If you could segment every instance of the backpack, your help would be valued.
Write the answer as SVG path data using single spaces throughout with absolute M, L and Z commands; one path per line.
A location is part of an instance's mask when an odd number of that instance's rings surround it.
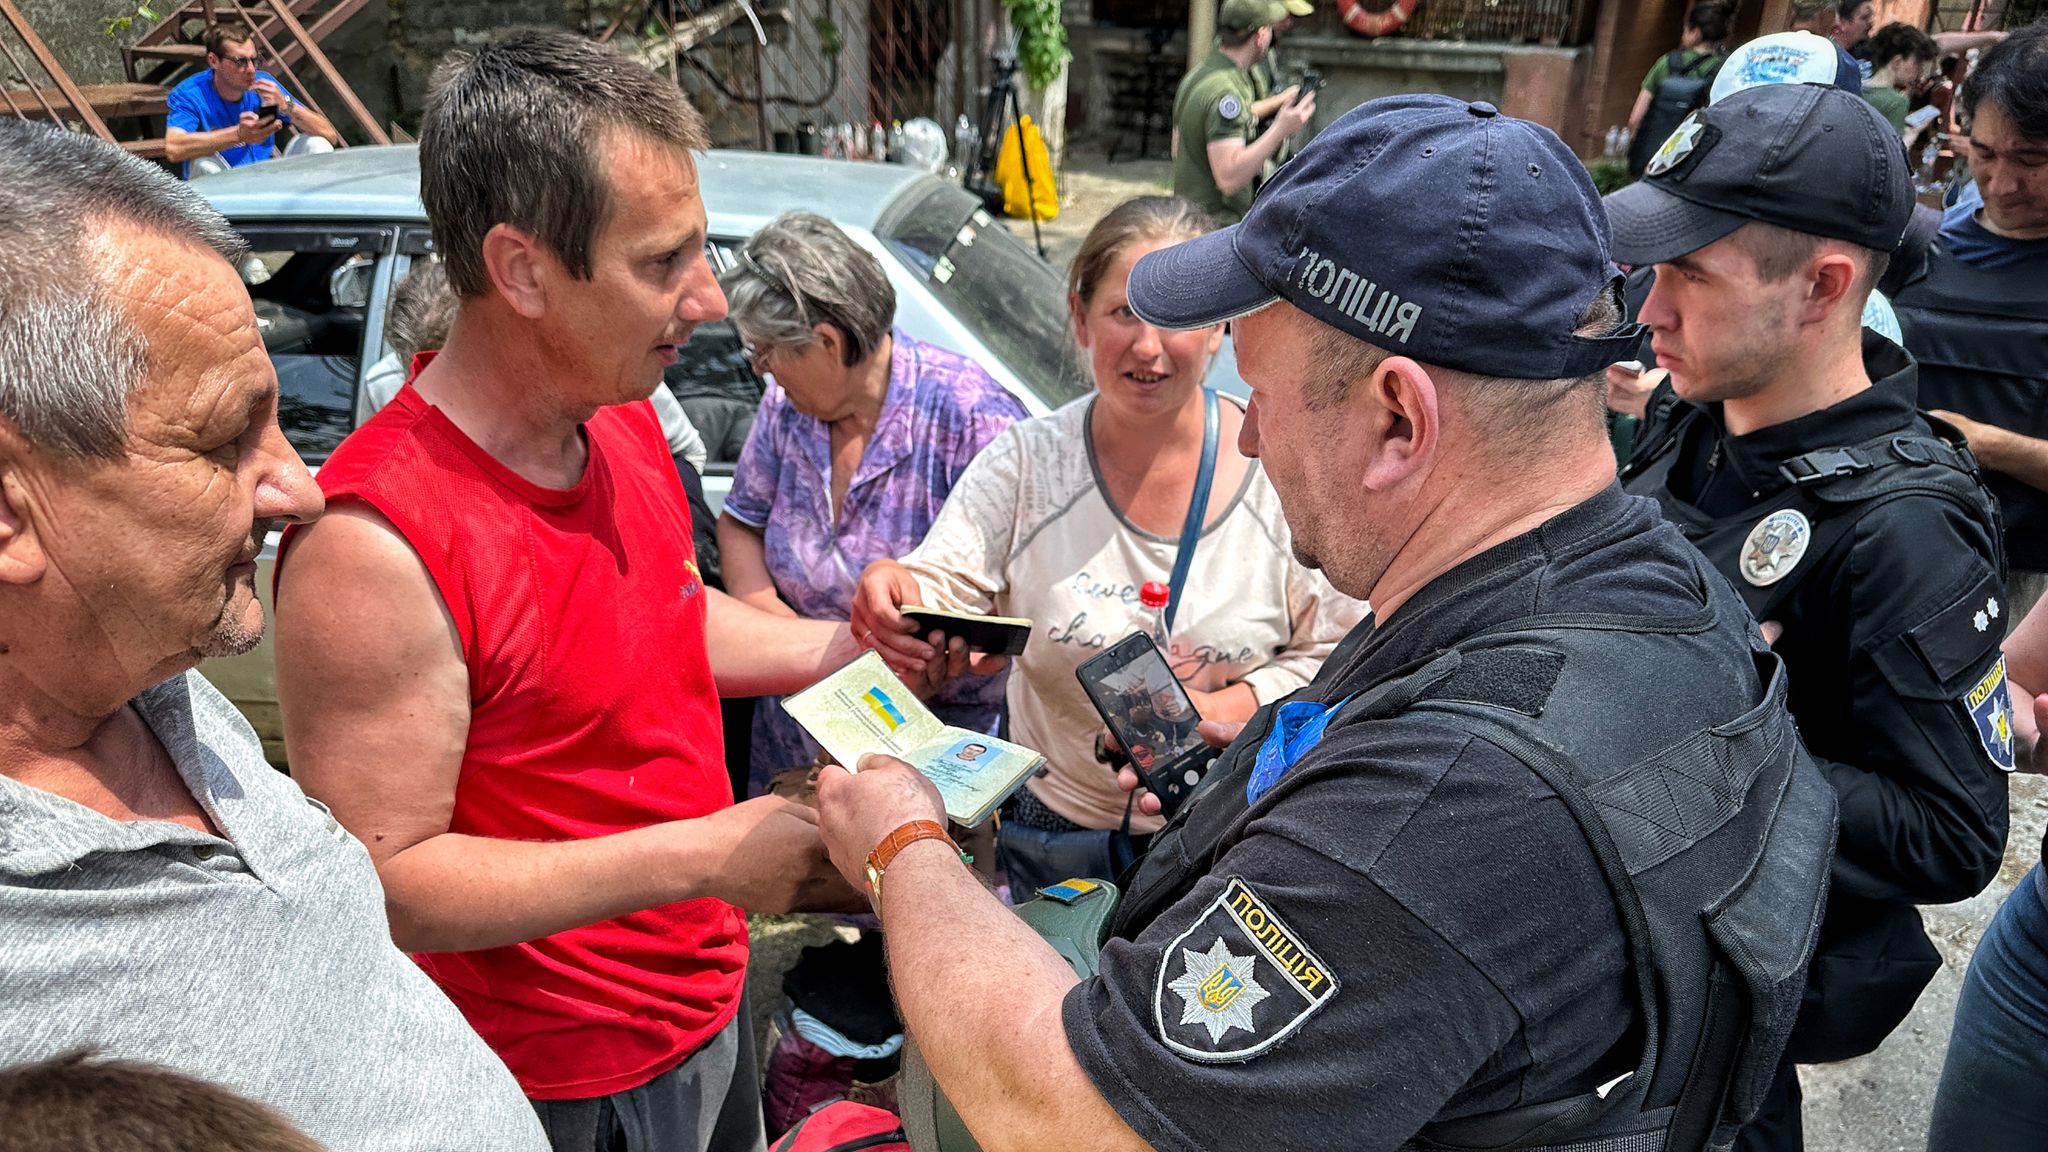
M 1684 49 L 1674 49 L 1666 58 L 1667 76 L 1657 87 L 1639 130 L 1631 140 L 1628 171 L 1632 177 L 1640 178 L 1650 160 L 1688 114 L 1706 105 L 1714 79 L 1726 58 L 1712 53 L 1700 55 L 1689 64 L 1683 62 Z
M 824 1107 L 806 1117 L 771 1146 L 770 1152 L 911 1152 L 898 1116 L 884 1110 L 847 1101 L 840 1101 Z

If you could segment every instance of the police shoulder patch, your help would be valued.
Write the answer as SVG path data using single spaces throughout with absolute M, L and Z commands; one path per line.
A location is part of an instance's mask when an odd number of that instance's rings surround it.
M 1243 113 L 1244 109 L 1242 103 L 1234 93 L 1225 93 L 1220 99 L 1217 106 L 1218 113 L 1225 121 L 1234 121 Z
M 1270 1049 L 1291 1035 L 1339 991 L 1337 976 L 1240 878 L 1232 876 L 1223 891 L 1165 951 L 1155 983 L 1155 1023 L 1162 1041 L 1179 1056 L 1205 1063 L 1244 1062 Z
M 1987 673 L 1972 686 L 1962 701 L 1976 727 L 1981 743 L 1994 766 L 2007 773 L 2015 771 L 2014 740 L 2011 704 L 2007 684 L 2005 659 L 2001 655 Z

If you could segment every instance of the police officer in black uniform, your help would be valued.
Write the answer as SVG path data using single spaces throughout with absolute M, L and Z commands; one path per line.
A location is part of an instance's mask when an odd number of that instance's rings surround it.
M 1831 1061 L 1871 1051 L 1903 1017 L 1940 963 L 1912 905 L 1960 900 L 1981 891 L 2001 862 L 2007 824 L 2006 774 L 2013 767 L 2011 716 L 1999 646 L 2008 619 L 1996 512 L 1959 435 L 1916 412 L 1915 364 L 1899 346 L 1860 327 L 1863 305 L 1912 214 L 1913 194 L 1902 151 L 1881 115 L 1858 97 L 1819 85 L 1750 88 L 1691 116 L 1650 165 L 1645 181 L 1608 197 L 1619 260 L 1656 267 L 1655 285 L 1637 312 L 1670 379 L 1651 396 L 1645 425 L 1621 477 L 1629 492 L 1652 497 L 1739 591 L 1786 663 L 1799 730 L 1839 796 L 1842 822 L 1827 919 L 1789 1059 Z M 1761 1119 L 1742 1135 L 1745 1148 L 1800 1147 L 1798 1082 L 1788 1059 Z
M 870 892 L 888 937 L 891 977 L 909 1033 L 943 1093 L 984 1148 L 1385 1149 L 1424 1145 L 1696 1150 L 1731 1138 L 1770 1080 L 1799 998 L 1826 877 L 1834 800 L 1791 728 L 1784 674 L 1736 594 L 1648 503 L 1620 491 L 1603 432 L 1601 370 L 1637 339 L 1621 327 L 1605 218 L 1583 166 L 1549 130 L 1444 96 L 1399 96 L 1364 104 L 1339 119 L 1278 174 L 1242 224 L 1143 258 L 1128 284 L 1132 309 L 1149 324 L 1194 328 L 1235 316 L 1240 363 L 1254 390 L 1241 447 L 1261 459 L 1287 511 L 1293 549 L 1377 613 L 1338 647 L 1313 683 L 1248 722 L 1122 887 L 1063 886 L 1046 897 L 1104 925 L 1050 944 L 983 890 L 946 840 L 937 795 L 907 764 L 869 756 L 854 776 L 829 768 L 819 780 L 820 823 L 836 862 Z

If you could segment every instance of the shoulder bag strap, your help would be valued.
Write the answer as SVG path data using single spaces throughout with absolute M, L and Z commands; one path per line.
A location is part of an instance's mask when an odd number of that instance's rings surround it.
M 1167 630 L 1171 633 L 1177 609 L 1203 527 L 1212 484 L 1219 436 L 1220 404 L 1216 390 L 1204 387 L 1205 423 L 1203 446 L 1194 489 L 1176 552 L 1175 562 L 1169 579 L 1170 597 L 1163 614 Z M 1121 825 L 1111 836 L 1110 849 L 1114 873 L 1121 877 L 1136 860 L 1137 853 L 1131 839 L 1130 827 L 1136 793 L 1128 793 Z
M 1203 526 L 1213 481 L 1219 434 L 1220 404 L 1216 390 L 1204 387 L 1205 425 L 1202 452 L 1195 485 L 1176 551 L 1176 558 L 1169 581 L 1170 597 L 1164 612 L 1164 620 L 1170 633 Z

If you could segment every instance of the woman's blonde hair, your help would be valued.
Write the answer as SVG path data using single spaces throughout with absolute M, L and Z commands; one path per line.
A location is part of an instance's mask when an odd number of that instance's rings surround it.
M 1199 207 L 1179 196 L 1149 195 L 1126 200 L 1102 217 L 1086 235 L 1069 268 L 1068 289 L 1085 307 L 1091 303 L 1103 277 L 1126 249 L 1133 244 L 1188 240 L 1212 230 L 1213 223 Z

